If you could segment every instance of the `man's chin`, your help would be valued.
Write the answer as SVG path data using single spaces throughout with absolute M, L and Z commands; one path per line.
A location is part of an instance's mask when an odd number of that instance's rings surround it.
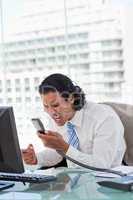
M 57 125 L 60 126 L 62 126 L 66 123 L 64 121 L 60 121 L 54 120 Z

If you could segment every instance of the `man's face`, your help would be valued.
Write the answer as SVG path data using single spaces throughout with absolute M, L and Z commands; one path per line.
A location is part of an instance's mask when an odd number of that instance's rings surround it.
M 74 116 L 75 112 L 75 111 L 72 106 L 73 106 L 73 98 L 71 97 L 68 98 L 67 101 L 62 97 L 61 96 L 58 92 L 49 92 L 46 94 L 42 94 L 41 96 L 44 108 L 44 109 L 51 117 L 56 123 L 58 126 L 62 126 L 63 125 Z

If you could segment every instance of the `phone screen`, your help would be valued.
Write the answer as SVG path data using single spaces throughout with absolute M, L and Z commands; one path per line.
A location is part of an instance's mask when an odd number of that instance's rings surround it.
M 39 132 L 43 134 L 45 134 L 45 129 L 43 125 L 43 124 L 39 118 L 32 118 L 31 120 L 33 124 L 37 131 L 38 132 Z

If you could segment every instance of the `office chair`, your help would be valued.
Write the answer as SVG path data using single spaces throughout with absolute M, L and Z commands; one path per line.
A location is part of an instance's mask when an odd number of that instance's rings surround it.
M 123 124 L 124 128 L 124 135 L 127 147 L 126 150 L 123 160 L 123 162 L 124 164 L 132 166 L 133 164 L 133 105 L 122 104 L 120 103 L 109 102 L 105 102 L 101 104 L 105 104 L 111 106 L 113 108 L 120 118 Z

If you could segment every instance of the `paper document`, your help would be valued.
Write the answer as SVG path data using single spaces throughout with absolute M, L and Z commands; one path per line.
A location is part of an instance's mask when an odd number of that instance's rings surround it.
M 112 168 L 112 170 L 122 172 L 123 174 L 133 176 L 133 166 L 126 166 L 122 165 L 114 168 Z M 121 177 L 119 175 L 111 173 L 103 172 L 94 172 L 94 175 L 97 177 L 101 177 L 110 178 Z
M 125 174 L 132 176 L 133 176 L 133 166 L 126 166 L 123 165 L 113 168 L 113 170 L 120 171 Z

